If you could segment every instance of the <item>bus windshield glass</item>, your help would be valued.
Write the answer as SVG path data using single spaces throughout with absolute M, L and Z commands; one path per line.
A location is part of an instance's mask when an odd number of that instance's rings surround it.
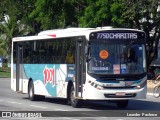
M 136 43 L 130 44 L 132 43 L 126 43 L 128 44 L 121 42 L 123 43 L 112 43 L 96 42 L 92 42 L 89 44 L 88 55 L 88 73 L 99 74 L 103 74 L 101 75 L 108 74 L 140 74 L 146 72 L 145 59 L 145 46 L 144 44 Z

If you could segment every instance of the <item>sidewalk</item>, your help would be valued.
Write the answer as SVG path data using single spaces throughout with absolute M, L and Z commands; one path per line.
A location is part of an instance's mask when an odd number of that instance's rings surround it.
M 150 92 L 148 93 L 152 92 L 155 85 L 152 81 L 153 80 L 147 80 L 147 92 Z
M 157 85 L 155 84 L 154 84 L 152 80 L 147 80 L 147 92 L 149 93 L 153 93 L 153 88 Z
M 147 88 L 147 93 L 153 93 L 153 88 Z

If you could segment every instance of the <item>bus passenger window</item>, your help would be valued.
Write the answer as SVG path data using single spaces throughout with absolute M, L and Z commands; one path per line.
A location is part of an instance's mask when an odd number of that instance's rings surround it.
M 68 51 L 66 57 L 66 61 L 65 59 L 66 63 L 71 64 L 75 63 L 74 62 L 73 53 L 70 51 Z

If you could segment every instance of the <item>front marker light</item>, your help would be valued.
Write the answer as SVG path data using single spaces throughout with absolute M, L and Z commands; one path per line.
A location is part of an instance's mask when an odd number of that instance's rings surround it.
M 103 90 L 104 88 L 101 86 L 97 84 L 96 83 L 94 87 L 99 90 Z
M 101 86 L 97 86 L 98 91 L 99 90 L 103 90 L 104 88 Z
M 147 83 L 146 79 L 144 82 L 139 85 L 136 86 L 137 89 L 140 89 L 144 87 Z

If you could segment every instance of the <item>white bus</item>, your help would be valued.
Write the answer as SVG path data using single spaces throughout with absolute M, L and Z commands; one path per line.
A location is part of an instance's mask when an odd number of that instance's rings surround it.
M 12 43 L 11 73 L 11 89 L 19 92 L 28 94 L 30 100 L 44 99 L 46 97 L 66 98 L 68 102 L 74 107 L 80 107 L 83 100 L 102 100 L 116 103 L 117 106 L 123 108 L 127 107 L 129 99 L 146 99 L 146 89 L 147 91 L 146 82 L 147 78 L 146 69 L 146 49 L 145 44 L 146 35 L 143 31 L 131 29 L 103 27 L 101 28 L 70 28 L 53 30 L 43 31 L 37 35 L 33 36 L 17 37 L 13 38 Z

